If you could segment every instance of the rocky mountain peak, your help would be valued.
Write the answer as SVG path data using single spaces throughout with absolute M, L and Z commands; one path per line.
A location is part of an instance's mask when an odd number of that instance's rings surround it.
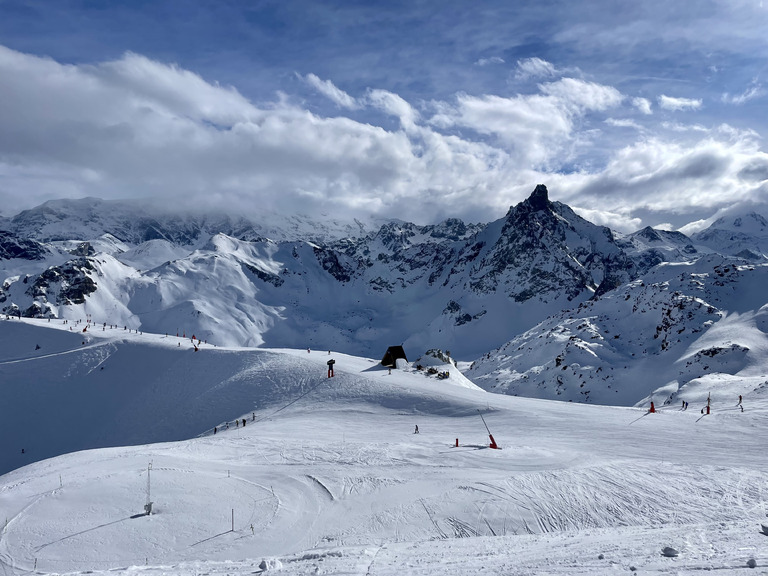
M 546 210 L 550 204 L 548 197 L 548 191 L 545 185 L 538 184 L 528 199 L 525 201 L 533 211 Z

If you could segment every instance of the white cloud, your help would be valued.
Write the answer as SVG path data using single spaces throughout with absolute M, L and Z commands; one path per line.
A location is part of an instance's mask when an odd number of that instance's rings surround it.
M 624 97 L 614 88 L 571 78 L 566 78 L 557 81 L 540 85 L 541 94 L 519 95 L 507 98 L 493 95 L 473 96 L 462 94 L 457 97 L 457 106 L 453 109 L 442 106 L 437 116 L 432 119 L 433 125 L 445 128 L 452 126 L 467 127 L 481 134 L 494 136 L 502 142 L 513 160 L 526 166 L 550 168 L 567 156 L 573 145 L 581 146 L 588 138 L 577 138 L 574 133 L 576 119 L 592 112 L 599 112 L 618 105 Z
M 414 126 L 419 117 L 418 112 L 413 109 L 411 105 L 399 96 L 389 91 L 378 89 L 368 90 L 367 100 L 370 105 L 400 119 L 402 126 L 408 128 Z
M 312 86 L 319 92 L 341 107 L 352 110 L 357 109 L 361 107 L 357 100 L 342 90 L 337 87 L 329 80 L 322 80 L 314 74 L 310 73 L 303 77 L 306 82 Z
M 491 65 L 504 64 L 505 62 L 503 58 L 496 56 L 488 58 L 484 58 L 478 59 L 475 63 L 476 67 L 477 66 L 483 67 Z
M 512 150 L 516 158 L 525 163 L 540 164 L 547 162 L 569 136 L 573 127 L 568 112 L 557 106 L 555 99 L 539 96 L 506 98 L 489 95 L 479 97 L 460 95 L 457 101 L 458 106 L 453 120 L 457 125 L 470 128 L 481 134 L 494 135 L 498 137 Z
M 674 111 L 697 110 L 702 107 L 702 99 L 694 99 L 673 97 L 665 95 L 662 95 L 658 97 L 659 106 L 666 110 Z
M 627 233 L 635 231 L 643 227 L 642 219 L 636 217 L 632 217 L 631 215 L 597 209 L 590 209 L 577 206 L 571 206 L 576 213 L 583 218 L 595 224 L 608 227 L 614 230 Z
M 515 75 L 518 79 L 541 78 L 553 77 L 557 74 L 557 70 L 554 65 L 547 61 L 537 57 L 532 57 L 517 61 L 517 69 Z
M 623 95 L 613 87 L 568 77 L 539 85 L 535 93 L 506 96 L 459 94 L 453 99 L 422 104 L 433 115 L 425 120 L 409 101 L 390 91 L 371 88 L 358 100 L 311 74 L 303 78 L 346 110 L 374 108 L 400 120 L 393 129 L 344 117 L 321 118 L 280 95 L 275 102 L 254 103 L 233 88 L 210 82 L 189 71 L 132 54 L 110 62 L 87 65 L 66 65 L 0 47 L 0 204 L 7 215 L 51 198 L 93 196 L 106 198 L 157 197 L 187 207 L 228 209 L 246 215 L 270 209 L 305 212 L 330 210 L 339 217 L 376 214 L 426 222 L 450 216 L 481 222 L 502 216 L 508 206 L 525 198 L 539 181 L 548 184 L 552 197 L 572 204 L 601 222 L 631 226 L 639 220 L 669 221 L 666 211 L 677 215 L 717 209 L 759 193 L 768 173 L 768 158 L 756 133 L 723 125 L 700 132 L 696 126 L 672 134 L 645 126 L 642 133 L 614 130 L 606 137 L 596 126 L 638 127 L 627 120 L 605 117 L 623 102 Z
M 669 122 L 664 121 L 659 125 L 666 130 L 677 132 L 696 132 L 707 133 L 711 131 L 711 129 L 699 124 L 685 124 Z
M 640 97 L 635 97 L 632 101 L 632 105 L 636 107 L 641 113 L 648 115 L 652 114 L 651 103 L 648 99 Z
M 564 78 L 557 81 L 540 85 L 540 90 L 545 94 L 554 96 L 567 106 L 573 106 L 582 110 L 601 111 L 619 105 L 623 99 L 622 95 L 616 88 L 573 78 Z
M 627 128 L 631 128 L 640 131 L 644 130 L 643 126 L 642 126 L 633 120 L 627 119 L 619 119 L 609 118 L 605 120 L 605 123 L 611 126 L 618 127 Z
M 657 138 L 650 138 L 622 148 L 613 155 L 604 170 L 584 177 L 575 187 L 579 203 L 582 208 L 633 215 L 641 213 L 654 222 L 674 215 L 681 219 L 687 214 L 711 213 L 723 207 L 748 201 L 764 200 L 765 192 L 755 174 L 768 175 L 768 155 L 760 150 L 757 140 L 746 131 L 734 137 L 724 128 L 698 141 L 672 142 Z
M 746 89 L 743 93 L 735 95 L 731 95 L 728 93 L 724 93 L 721 98 L 722 101 L 727 104 L 741 105 L 754 99 L 761 97 L 766 93 L 761 84 L 754 82 L 751 86 Z

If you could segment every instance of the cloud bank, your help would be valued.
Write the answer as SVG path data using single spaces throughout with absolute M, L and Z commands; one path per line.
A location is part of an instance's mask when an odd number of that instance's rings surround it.
M 105 198 L 150 198 L 199 210 L 216 209 L 254 216 L 269 210 L 344 217 L 394 217 L 425 223 L 456 216 L 470 221 L 491 221 L 528 195 L 539 182 L 547 184 L 553 199 L 565 201 L 595 220 L 625 231 L 672 220 L 679 226 L 746 198 L 767 200 L 768 158 L 756 133 L 721 125 L 699 130 L 673 130 L 652 115 L 651 100 L 604 84 L 569 76 L 547 61 L 537 58 L 517 62 L 517 70 L 541 81 L 528 91 L 509 94 L 456 94 L 448 100 L 410 102 L 394 92 L 373 86 L 359 94 L 350 94 L 315 74 L 297 75 L 301 84 L 333 105 L 334 114 L 321 114 L 297 95 L 279 93 L 267 102 L 252 102 L 233 87 L 214 83 L 189 70 L 130 52 L 112 61 L 83 65 L 66 64 L 0 47 L 0 201 L 5 217 L 52 198 L 94 196 Z M 657 95 L 655 99 L 664 111 L 691 113 L 702 107 L 702 100 Z

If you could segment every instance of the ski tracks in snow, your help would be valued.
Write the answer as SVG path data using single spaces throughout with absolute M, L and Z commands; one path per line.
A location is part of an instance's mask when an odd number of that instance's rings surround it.
M 636 526 L 694 525 L 715 513 L 723 521 L 732 522 L 763 515 L 764 502 L 768 492 L 768 481 L 759 473 L 723 468 L 694 468 L 654 463 L 629 463 L 606 466 L 559 470 L 513 476 L 499 483 L 481 482 L 465 488 L 486 494 L 483 510 L 484 521 L 510 523 L 516 533 L 545 533 L 592 528 Z

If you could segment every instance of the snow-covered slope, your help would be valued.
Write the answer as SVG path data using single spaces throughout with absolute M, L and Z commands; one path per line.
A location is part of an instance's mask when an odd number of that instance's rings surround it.
M 753 212 L 719 218 L 706 229 L 693 235 L 695 241 L 719 253 L 734 255 L 757 260 L 764 260 L 768 250 L 768 221 L 761 215 Z
M 225 350 L 203 345 L 196 353 L 187 339 L 109 330 L 69 331 L 67 324 L 37 320 L 3 320 L 0 360 L 4 398 L 10 389 L 14 402 L 0 404 L 5 464 L 11 451 L 33 463 L 51 441 L 94 441 L 104 434 L 120 446 L 78 452 L 29 464 L 0 476 L 0 566 L 3 574 L 232 574 L 272 572 L 283 574 L 556 574 L 750 572 L 748 563 L 764 568 L 768 561 L 761 523 L 766 523 L 767 466 L 761 431 L 768 425 L 768 388 L 744 394 L 744 413 L 728 406 L 736 389 L 729 382 L 713 392 L 711 415 L 665 407 L 653 415 L 638 409 L 589 406 L 488 394 L 460 381 L 458 372 L 443 381 L 412 369 L 388 371 L 373 360 L 313 350 Z M 188 440 L 128 446 L 128 440 L 146 442 L 187 436 Z M 480 413 L 502 450 L 487 449 L 489 439 Z M 326 377 L 327 358 L 336 359 L 336 377 Z M 152 515 L 143 514 L 148 499 L 152 502 Z M 662 554 L 667 546 L 676 549 L 674 557 Z
M 650 226 L 636 232 L 620 238 L 619 243 L 626 253 L 632 257 L 641 273 L 646 272 L 656 265 L 667 262 L 687 262 L 701 256 L 701 246 L 697 249 L 691 239 L 682 233 L 655 229 Z M 710 251 L 705 249 L 705 253 Z
M 765 360 L 768 349 L 768 295 L 763 291 L 768 282 L 768 266 L 751 264 L 742 260 L 710 255 L 690 263 L 661 265 L 639 279 L 574 309 L 553 315 L 537 326 L 477 360 L 467 373 L 484 389 L 508 394 L 604 404 L 632 405 L 636 403 L 647 406 L 649 401 L 682 405 L 683 400 L 700 404 L 712 390 L 722 389 L 724 382 L 737 381 L 732 391 L 734 404 L 738 395 L 768 384 L 768 365 Z
M 106 326 L 77 321 L 12 319 L 0 321 L 0 381 L 4 401 L 0 417 L 0 435 L 9 449 L 0 456 L 0 473 L 39 459 L 88 448 L 167 441 L 191 437 L 249 411 L 278 407 L 315 387 L 326 374 L 326 360 L 335 359 L 337 372 L 366 371 L 378 376 L 391 374 L 376 360 L 361 359 L 328 349 L 301 353 L 247 348 L 221 348 L 187 337 L 130 331 L 122 326 Z M 332 388 L 343 386 L 337 399 L 349 392 L 363 402 L 372 393 L 380 400 L 392 394 L 404 396 L 398 408 L 417 409 L 424 400 L 419 395 L 439 396 L 441 391 L 464 388 L 482 392 L 450 363 L 430 355 L 430 361 L 420 360 L 426 369 L 407 368 L 407 382 L 419 384 L 414 390 L 368 389 L 369 380 L 356 381 L 354 390 L 348 390 L 344 376 L 325 383 Z M 426 370 L 427 366 L 452 375 L 444 380 Z

